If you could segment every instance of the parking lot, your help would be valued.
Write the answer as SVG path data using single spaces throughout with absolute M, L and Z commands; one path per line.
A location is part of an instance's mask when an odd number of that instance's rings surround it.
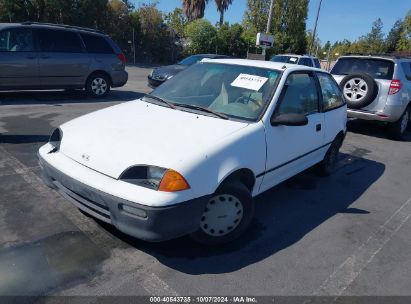
M 259 196 L 256 201 L 256 214 L 252 227 L 243 238 L 233 244 L 219 248 L 210 248 L 198 245 L 186 237 L 161 243 L 148 243 L 126 236 L 109 226 L 84 215 L 57 193 L 45 186 L 40 179 L 36 153 L 39 147 L 46 142 L 53 128 L 69 120 L 89 112 L 138 98 L 151 90 L 146 85 L 146 77 L 150 70 L 143 67 L 128 68 L 130 80 L 125 87 L 113 90 L 109 97 L 100 100 L 89 99 L 81 92 L 0 92 L 0 295 L 269 295 L 380 295 L 384 296 L 411 295 L 411 173 L 411 133 L 401 142 L 388 139 L 384 127 L 357 121 L 350 121 L 348 133 L 340 154 L 336 173 L 326 178 L 317 177 L 310 169 Z

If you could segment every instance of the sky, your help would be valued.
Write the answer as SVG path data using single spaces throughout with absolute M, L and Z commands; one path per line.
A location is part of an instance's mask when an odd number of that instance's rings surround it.
M 397 19 L 404 18 L 408 10 L 411 10 L 411 0 L 323 0 L 320 13 L 317 29 L 317 33 L 319 38 L 323 44 L 328 40 L 332 42 L 344 40 L 345 38 L 352 41 L 365 34 L 371 30 L 372 22 L 378 18 L 382 19 L 384 26 L 384 32 L 388 32 Z M 231 23 L 241 22 L 246 8 L 246 0 L 233 0 L 233 3 L 225 13 L 225 20 Z M 158 2 L 158 8 L 164 12 L 169 12 L 181 6 L 181 0 L 162 0 L 158 1 L 152 0 L 133 0 L 136 6 L 145 2 Z M 317 10 L 320 0 L 309 0 L 309 10 L 307 22 L 307 29 L 313 29 Z M 205 13 L 205 18 L 214 24 L 220 19 L 213 0 L 209 0 Z

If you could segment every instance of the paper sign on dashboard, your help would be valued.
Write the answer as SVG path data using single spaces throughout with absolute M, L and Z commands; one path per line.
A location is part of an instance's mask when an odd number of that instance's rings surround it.
M 232 86 L 249 89 L 250 90 L 259 91 L 260 89 L 265 83 L 268 79 L 269 78 L 254 75 L 246 74 L 239 74 L 239 75 L 231 84 Z

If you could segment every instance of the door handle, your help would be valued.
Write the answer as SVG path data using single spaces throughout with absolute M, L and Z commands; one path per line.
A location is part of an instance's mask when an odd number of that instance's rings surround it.
M 321 124 L 317 124 L 316 126 L 316 130 L 317 132 L 320 131 L 322 127 Z

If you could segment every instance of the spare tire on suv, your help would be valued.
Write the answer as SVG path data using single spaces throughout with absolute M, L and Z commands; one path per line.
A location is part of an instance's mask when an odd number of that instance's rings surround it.
M 345 76 L 342 80 L 340 84 L 341 89 L 343 92 L 348 107 L 351 108 L 356 109 L 364 107 L 370 104 L 374 100 L 378 93 L 378 87 L 374 79 L 370 75 L 363 73 L 357 74 L 352 74 Z

